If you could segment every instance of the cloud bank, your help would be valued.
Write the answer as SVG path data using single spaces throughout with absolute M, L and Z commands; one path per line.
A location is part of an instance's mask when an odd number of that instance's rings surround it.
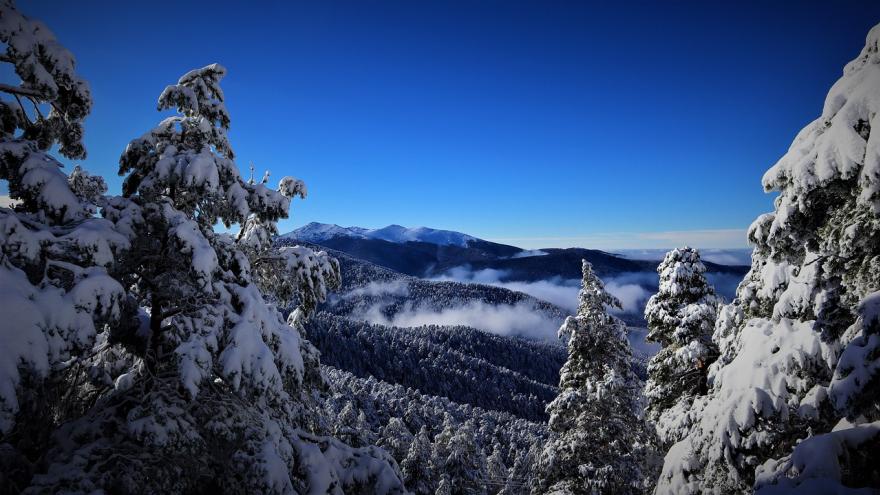
M 531 257 L 548 255 L 550 253 L 540 250 L 526 250 L 515 254 L 509 258 L 513 259 Z
M 577 295 L 580 288 L 581 281 L 575 279 L 567 280 L 556 277 L 551 279 L 533 282 L 511 281 L 503 281 L 509 274 L 508 270 L 485 269 L 473 271 L 469 266 L 457 266 L 431 280 L 444 281 L 452 281 L 464 283 L 475 283 L 499 287 L 524 293 L 558 306 L 573 314 L 577 308 Z
M 527 249 L 578 247 L 607 250 L 632 249 L 653 249 L 687 245 L 708 248 L 726 249 L 747 247 L 746 229 L 705 229 L 703 230 L 646 232 L 594 233 L 574 236 L 542 237 L 515 237 L 486 239 L 495 242 L 511 244 Z
M 705 249 L 699 249 L 702 260 L 724 265 L 732 265 L 747 266 L 751 265 L 751 258 L 752 248 L 720 249 Z M 614 252 L 629 259 L 644 260 L 661 261 L 670 249 L 622 249 Z
M 379 304 L 373 305 L 367 310 L 353 317 L 381 325 L 403 327 L 416 327 L 428 325 L 465 326 L 476 328 L 495 334 L 505 336 L 520 336 L 535 339 L 551 340 L 556 338 L 556 332 L 562 320 L 549 317 L 538 311 L 529 303 L 493 305 L 475 301 L 459 307 L 439 310 L 415 307 L 408 303 L 399 311 L 390 317 L 383 312 L 383 305 Z
M 558 306 L 574 315 L 577 307 L 577 296 L 581 286 L 581 279 L 563 279 L 559 277 L 533 282 L 511 281 L 503 281 L 509 274 L 507 270 L 486 269 L 473 271 L 467 266 L 459 266 L 449 270 L 433 280 L 453 281 L 467 283 L 477 283 L 499 287 L 524 293 Z M 646 301 L 655 290 L 658 284 L 658 275 L 653 272 L 627 272 L 616 276 L 603 279 L 607 291 L 622 301 L 623 312 L 632 313 L 642 313 Z
M 623 308 L 623 312 L 641 314 L 644 312 L 644 307 L 647 301 L 654 292 L 656 292 L 659 282 L 659 276 L 654 272 L 644 272 L 626 272 L 614 277 L 609 277 L 602 280 L 607 291 L 619 299 Z
M 410 295 L 409 284 L 402 279 L 388 282 L 373 282 L 336 296 L 340 301 L 361 297 L 373 298 L 373 302 L 354 311 L 349 318 L 387 326 L 402 327 L 419 327 L 431 325 L 450 326 L 466 326 L 502 336 L 527 338 L 536 340 L 555 341 L 562 319 L 550 316 L 535 308 L 533 301 L 524 301 L 517 304 L 492 304 L 474 301 L 450 308 L 424 307 L 411 300 L 403 302 Z M 508 271 L 494 269 L 474 270 L 467 266 L 459 266 L 448 271 L 434 280 L 491 285 L 525 293 L 541 300 L 555 304 L 571 314 L 576 314 L 577 298 L 581 281 L 556 278 L 534 282 L 504 281 Z M 606 289 L 621 300 L 625 312 L 641 314 L 645 303 L 657 287 L 657 275 L 653 272 L 631 272 L 604 279 Z M 627 329 L 627 337 L 637 354 L 652 355 L 658 350 L 658 345 L 645 342 L 646 329 L 632 327 Z
M 402 280 L 393 280 L 389 282 L 374 281 L 364 286 L 355 288 L 349 291 L 336 296 L 338 299 L 345 300 L 357 297 L 377 297 L 394 296 L 407 297 L 410 293 L 408 284 Z

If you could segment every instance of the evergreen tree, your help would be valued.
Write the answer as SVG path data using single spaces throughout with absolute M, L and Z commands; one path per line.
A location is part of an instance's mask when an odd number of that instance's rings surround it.
M 450 476 L 445 473 L 441 475 L 439 483 L 437 488 L 434 493 L 436 495 L 456 495 L 457 492 L 454 487 Z
M 416 435 L 413 440 L 406 456 L 401 464 L 401 469 L 406 483 L 406 487 L 414 493 L 423 494 L 433 493 L 436 482 L 434 476 L 434 472 L 432 468 L 432 447 L 430 435 L 426 426 L 423 426 Z
M 364 431 L 361 427 L 359 420 L 359 411 L 354 403 L 348 401 L 340 412 L 333 429 L 333 435 L 343 441 L 353 446 L 358 447 L 364 445 L 365 442 L 363 437 Z
M 88 367 L 84 362 L 107 325 L 120 325 L 130 314 L 123 287 L 107 273 L 121 251 L 129 246 L 126 238 L 116 233 L 111 223 L 93 216 L 106 188 L 104 181 L 78 168 L 68 177 L 50 150 L 73 160 L 86 157 L 82 141 L 82 122 L 93 106 L 88 84 L 76 74 L 74 56 L 60 44 L 45 25 L 21 15 L 10 1 L 0 1 L 0 39 L 3 51 L 0 62 L 20 80 L 15 84 L 0 84 L 0 180 L 7 185 L 13 206 L 0 206 L 0 418 L 0 491 L 7 487 L 14 492 L 27 487 L 58 426 L 78 415 L 94 397 L 94 391 L 76 384 L 86 382 Z
M 561 372 L 560 394 L 548 407 L 552 436 L 541 456 L 539 470 L 540 483 L 538 489 L 543 493 L 635 493 L 640 491 L 643 483 L 642 467 L 647 436 L 639 414 L 641 407 L 639 396 L 641 384 L 632 371 L 632 357 L 623 322 L 607 312 L 606 307 L 620 307 L 619 301 L 607 292 L 587 261 L 583 260 L 583 286 L 580 292 L 577 315 L 566 319 L 559 331 L 560 338 L 568 338 L 569 357 Z
M 773 212 L 759 216 L 749 229 L 749 241 L 755 246 L 751 270 L 737 290 L 737 299 L 721 309 L 714 333 L 720 356 L 709 372 L 710 394 L 694 401 L 694 422 L 683 439 L 669 449 L 656 493 L 733 493 L 750 491 L 838 493 L 860 487 L 880 488 L 876 464 L 880 451 L 880 406 L 878 399 L 880 360 L 880 174 L 880 91 L 880 25 L 869 32 L 865 47 L 830 90 L 820 117 L 801 131 L 786 154 L 763 176 L 764 189 L 779 192 Z
M 226 70 L 217 64 L 188 72 L 159 96 L 159 109 L 176 109 L 177 113 L 128 145 L 120 160 L 120 174 L 126 174 L 122 196 L 102 200 L 101 212 L 127 245 L 115 259 L 110 273 L 125 287 L 125 300 L 142 309 L 124 324 L 110 325 L 88 360 L 89 377 L 100 390 L 86 414 L 64 425 L 58 441 L 44 458 L 49 471 L 32 479 L 35 490 L 91 490 L 100 488 L 132 493 L 158 492 L 177 493 L 221 488 L 225 491 L 279 493 L 353 490 L 402 492 L 402 481 L 389 455 L 374 447 L 357 450 L 324 435 L 315 394 L 323 386 L 316 349 L 300 337 L 301 324 L 314 306 L 339 279 L 338 265 L 324 254 L 296 248 L 274 252 L 266 246 L 275 221 L 287 216 L 291 196 L 304 194 L 302 184 L 290 178 L 282 179 L 277 190 L 240 179 L 226 132 L 230 124 L 219 83 Z M 260 291 L 260 271 L 254 269 L 267 254 L 290 286 L 279 291 L 299 303 L 287 323 Z M 216 223 L 241 224 L 243 231 L 237 238 L 213 231 Z M 77 190 L 90 191 L 89 181 L 79 176 Z
M 448 477 L 453 483 L 452 494 L 486 494 L 486 457 L 476 439 L 473 422 L 469 420 L 457 428 L 454 433 L 449 439 L 445 449 L 445 458 L 441 460 L 438 466 L 444 478 Z
M 499 445 L 496 444 L 493 448 L 492 452 L 486 459 L 486 474 L 487 478 L 486 483 L 490 493 L 505 493 L 506 486 L 511 473 L 505 463 L 504 458 Z
M 704 275 L 705 267 L 697 250 L 687 247 L 668 252 L 657 269 L 660 276 L 658 293 L 652 296 L 646 305 L 645 316 L 649 330 L 647 340 L 661 344 L 662 348 L 649 362 L 645 395 L 648 401 L 646 412 L 647 419 L 656 427 L 659 440 L 664 451 L 682 435 L 682 430 L 686 428 L 690 406 L 695 396 L 706 394 L 708 367 L 717 358 L 718 350 L 711 338 L 716 318 L 716 311 L 719 301 L 712 286 L 708 284 Z
M 492 453 L 486 458 L 487 472 L 488 478 L 495 484 L 503 484 L 507 479 L 509 475 L 509 470 L 506 465 L 501 450 L 497 444 L 493 448 Z
M 538 463 L 542 452 L 541 448 L 544 446 L 539 443 L 535 443 L 528 449 L 518 453 L 513 462 L 507 482 L 501 493 L 506 494 L 514 494 L 529 493 L 537 489 L 537 480 L 539 468 Z
M 408 453 L 414 437 L 405 424 L 400 418 L 392 417 L 384 427 L 382 428 L 378 445 L 386 450 L 397 460 L 402 463 Z

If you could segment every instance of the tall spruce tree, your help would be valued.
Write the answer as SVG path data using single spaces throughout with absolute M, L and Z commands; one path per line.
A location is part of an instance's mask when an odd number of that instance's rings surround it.
M 645 395 L 647 399 L 646 417 L 656 429 L 658 440 L 664 451 L 682 436 L 689 422 L 689 410 L 694 397 L 706 394 L 708 369 L 719 353 L 712 339 L 719 299 L 704 275 L 706 269 L 697 250 L 685 246 L 667 253 L 657 269 L 659 276 L 659 291 L 649 299 L 645 309 L 645 317 L 649 330 L 647 340 L 661 344 L 662 348 L 649 362 Z
M 125 287 L 125 300 L 142 309 L 126 321 L 106 327 L 88 360 L 91 385 L 99 390 L 92 405 L 81 417 L 64 425 L 43 461 L 49 470 L 31 480 L 33 491 L 104 489 L 129 493 L 183 493 L 209 491 L 280 493 L 363 491 L 394 493 L 403 491 L 402 480 L 391 458 L 378 447 L 353 448 L 325 435 L 324 422 L 318 413 L 316 392 L 323 386 L 316 349 L 300 337 L 301 323 L 339 279 L 339 265 L 325 254 L 298 247 L 276 250 L 269 246 L 276 219 L 287 217 L 290 199 L 305 192 L 301 182 L 284 177 L 276 190 L 240 178 L 226 134 L 230 122 L 219 83 L 226 69 L 216 64 L 188 72 L 159 96 L 159 110 L 174 109 L 177 113 L 128 145 L 120 160 L 120 173 L 126 175 L 122 196 L 102 200 L 101 212 L 127 245 L 115 259 L 109 273 Z M 295 301 L 297 307 L 287 322 L 259 289 L 273 286 L 259 267 L 265 261 L 287 285 L 278 289 L 274 299 Z M 213 231 L 216 223 L 243 225 L 238 237 Z
M 737 290 L 737 299 L 721 309 L 714 334 L 721 355 L 709 373 L 710 394 L 693 402 L 696 420 L 685 437 L 668 451 L 656 493 L 735 493 L 755 490 L 771 493 L 842 493 L 861 487 L 880 489 L 876 460 L 880 455 L 880 374 L 880 153 L 880 26 L 875 26 L 867 36 L 866 46 L 829 91 L 821 116 L 798 133 L 788 152 L 763 176 L 764 189 L 779 192 L 773 212 L 759 216 L 749 229 L 749 240 L 755 246 L 751 270 Z
M 605 290 L 604 285 L 594 273 L 591 264 L 583 260 L 583 286 L 580 292 L 577 315 L 567 318 L 559 331 L 560 338 L 567 338 L 569 358 L 561 370 L 559 395 L 547 408 L 552 436 L 541 456 L 539 463 L 539 492 L 544 493 L 573 494 L 600 493 L 639 493 L 644 487 L 643 466 L 647 435 L 640 415 L 641 407 L 640 397 L 641 383 L 632 370 L 632 354 L 625 332 L 625 323 L 607 312 L 607 307 L 620 307 L 619 301 Z
M 439 473 L 435 471 L 432 460 L 433 455 L 431 437 L 426 426 L 422 426 L 414 438 L 407 454 L 400 465 L 407 488 L 417 494 L 433 493 L 437 482 L 435 476 Z
M 481 446 L 475 441 L 476 437 L 472 420 L 467 420 L 457 428 L 453 435 L 449 438 L 444 450 L 445 455 L 438 464 L 440 472 L 451 481 L 452 494 L 487 494 L 487 460 Z M 441 487 L 443 482 L 441 477 Z M 438 487 L 438 492 L 442 491 Z

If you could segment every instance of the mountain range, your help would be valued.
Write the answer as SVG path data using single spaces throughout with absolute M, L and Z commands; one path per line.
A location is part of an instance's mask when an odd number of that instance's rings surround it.
M 547 248 L 539 250 L 526 250 L 513 246 L 491 242 L 458 232 L 421 227 L 411 228 L 393 225 L 378 229 L 368 229 L 313 222 L 279 237 L 288 242 L 308 242 L 343 252 L 352 256 L 411 276 L 429 278 L 441 276 L 456 268 L 465 266 L 472 272 L 491 270 L 500 282 L 516 281 L 532 282 L 556 278 L 566 280 L 579 280 L 581 275 L 581 260 L 585 259 L 592 263 L 597 274 L 602 277 L 616 276 L 622 273 L 654 272 L 658 263 L 657 259 L 636 259 L 599 250 L 579 248 Z M 725 265 L 704 261 L 708 272 L 741 276 L 748 272 L 748 267 L 741 265 Z
M 379 409 L 393 408 L 402 390 L 413 389 L 433 403 L 425 410 L 455 412 L 458 407 L 477 408 L 539 424 L 546 420 L 545 406 L 555 397 L 559 370 L 566 357 L 565 347 L 554 336 L 576 301 L 581 273 L 581 260 L 586 258 L 605 281 L 623 294 L 636 288 L 640 303 L 617 314 L 628 324 L 627 334 L 634 351 L 633 368 L 643 378 L 647 361 L 656 350 L 656 344 L 646 343 L 642 307 L 647 296 L 656 291 L 657 259 L 631 259 L 623 255 L 582 248 L 528 250 L 484 240 L 464 233 L 420 227 L 411 229 L 395 225 L 377 229 L 313 223 L 277 238 L 279 244 L 298 244 L 325 250 L 340 262 L 342 283 L 304 328 L 306 337 L 319 349 L 337 394 L 345 395 L 343 384 L 358 383 L 357 389 L 385 388 L 391 402 L 375 405 Z M 738 281 L 748 268 L 705 262 L 710 274 L 729 276 Z M 354 399 L 364 408 L 365 397 L 347 397 L 338 407 Z
M 470 241 L 480 241 L 472 236 L 458 232 L 421 227 L 409 228 L 394 224 L 379 229 L 370 229 L 359 227 L 343 227 L 333 224 L 324 224 L 316 222 L 312 222 L 286 235 L 300 240 L 317 243 L 337 237 L 345 237 L 363 239 L 376 239 L 395 243 L 416 242 L 423 242 L 441 245 L 450 245 L 462 247 L 466 247 Z

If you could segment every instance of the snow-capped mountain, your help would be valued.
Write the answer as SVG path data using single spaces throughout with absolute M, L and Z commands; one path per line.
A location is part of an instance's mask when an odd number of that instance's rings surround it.
M 424 242 L 432 244 L 466 247 L 470 241 L 477 241 L 481 239 L 459 232 L 421 227 L 409 228 L 398 225 L 391 225 L 377 229 L 369 229 L 358 227 L 343 227 L 333 224 L 327 224 L 312 222 L 281 237 L 317 243 L 333 238 L 344 237 L 363 239 L 377 239 L 395 243 L 418 242 Z

